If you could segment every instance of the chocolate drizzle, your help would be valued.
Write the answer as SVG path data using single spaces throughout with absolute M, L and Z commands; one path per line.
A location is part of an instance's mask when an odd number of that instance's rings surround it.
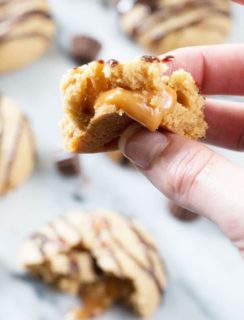
M 103 249 L 105 249 L 113 258 L 114 262 L 115 262 L 120 273 L 123 275 L 124 272 L 123 267 L 117 256 L 115 252 L 103 238 L 102 240 L 101 233 L 101 229 L 103 229 L 100 226 L 98 227 L 93 217 L 91 215 L 90 224 L 91 222 L 91 226 L 98 240 Z M 103 221 L 103 223 L 102 227 L 106 227 L 107 225 L 107 221 L 105 218 L 101 221 Z
M 78 236 L 76 237 L 80 237 L 80 233 L 78 228 L 65 216 L 61 216 L 61 218 L 66 225 L 67 226 L 73 231 L 71 232 L 73 232 Z
M 24 38 L 37 36 L 46 40 L 49 40 L 50 37 L 40 30 L 41 31 L 33 31 L 18 34 L 18 35 L 11 35 L 12 27 L 21 23 L 24 22 L 30 18 L 35 17 L 41 17 L 46 20 L 51 20 L 51 15 L 46 11 L 39 9 L 32 10 L 23 12 L 19 14 L 14 14 L 4 15 L 0 18 L 0 29 L 2 24 L 3 26 L 3 31 L 0 36 L 0 45 L 2 41 L 3 42 L 12 40 L 16 39 L 20 39 Z M 0 6 L 4 4 L 5 4 L 5 2 L 1 2 Z
M 155 247 L 153 244 L 148 242 L 142 235 L 139 231 L 133 224 L 134 223 L 129 222 L 130 227 L 133 232 L 137 237 L 139 241 L 142 245 L 144 248 L 145 254 L 150 264 L 150 268 L 149 271 L 151 275 L 154 279 L 160 293 L 162 294 L 164 289 L 161 284 L 159 280 L 156 275 L 156 271 L 154 265 L 154 263 L 151 256 L 151 252 L 158 257 L 157 251 Z M 159 265 L 162 266 L 161 261 L 159 261 Z
M 36 232 L 29 238 L 35 242 L 38 247 L 38 251 L 39 250 L 43 258 L 47 257 L 46 256 L 45 249 L 46 244 L 51 241 L 46 235 L 40 232 Z
M 20 39 L 32 38 L 37 37 L 44 40 L 44 41 L 48 41 L 50 40 L 49 37 L 42 33 L 38 32 L 29 32 L 25 33 L 17 35 L 11 35 L 7 34 L 0 36 L 0 46 L 1 44 L 1 43 L 8 42 Z
M 141 57 L 141 60 L 149 63 L 158 62 L 160 62 L 160 60 L 157 56 L 145 55 Z
M 165 31 L 163 30 L 156 35 L 156 36 L 152 38 L 152 43 L 155 44 L 160 41 L 164 39 L 165 37 L 174 32 L 178 32 L 179 31 L 183 28 L 194 26 L 202 23 L 202 22 L 205 17 L 209 18 L 210 15 L 209 15 L 205 14 L 207 15 L 201 17 L 201 18 L 198 17 L 191 21 L 192 22 L 187 22 L 178 26 L 173 29 Z M 211 11 L 211 15 L 213 15 L 217 13 L 222 15 L 226 15 L 229 14 L 225 11 L 222 11 L 218 9 L 212 9 Z
M 135 1 L 135 5 L 141 4 L 148 7 L 148 11 L 147 15 L 140 21 L 136 22 L 131 32 L 131 36 L 134 38 L 140 37 L 142 35 L 146 32 L 151 30 L 155 26 L 160 23 L 165 22 L 171 19 L 176 19 L 176 15 L 177 16 L 190 10 L 196 10 L 194 9 L 204 8 L 208 9 L 208 14 L 201 15 L 197 17 L 198 23 L 200 23 L 206 18 L 214 14 L 220 15 L 224 15 L 229 16 L 229 12 L 228 8 L 224 9 L 221 8 L 216 5 L 216 1 L 212 0 L 190 0 L 182 1 L 182 3 L 172 4 L 164 4 L 157 0 L 153 1 L 145 0 L 139 0 Z M 193 25 L 191 21 L 175 28 L 172 28 L 172 30 L 162 32 L 156 37 L 158 41 L 163 39 L 167 35 L 172 32 L 179 30 L 179 29 Z M 154 38 L 153 41 L 157 41 Z M 194 21 L 196 22 L 196 18 Z
M 20 143 L 22 136 L 25 122 L 25 118 L 21 115 L 20 115 L 16 125 L 15 131 L 13 135 L 13 140 L 8 153 L 7 156 L 7 162 L 5 170 L 5 176 L 3 184 L 3 190 L 7 190 L 12 187 L 11 186 L 12 182 L 11 178 L 12 170 L 14 166 L 17 157 L 18 147 Z
M 114 67 L 118 65 L 119 63 L 119 61 L 114 59 L 111 59 L 107 61 L 106 64 L 107 64 L 111 67 Z
M 18 15 L 8 16 L 4 16 L 4 18 L 0 18 L 0 24 L 4 22 L 8 22 L 9 26 L 10 25 L 25 21 L 26 20 L 31 17 L 37 16 L 49 20 L 51 19 L 51 15 L 46 11 L 40 10 L 35 10 L 27 11 L 22 13 Z
M 109 232 L 109 234 L 112 240 L 117 246 L 120 250 L 124 252 L 131 260 L 133 260 L 138 267 L 145 272 L 150 275 L 154 282 L 156 287 L 160 294 L 162 294 L 163 290 L 158 278 L 157 278 L 153 263 L 153 262 L 150 255 L 149 250 L 152 250 L 152 247 L 150 243 L 150 245 L 145 241 L 144 240 L 140 234 L 140 238 L 137 231 L 136 233 L 134 229 L 134 228 L 129 227 L 143 245 L 143 250 L 145 251 L 145 255 L 148 260 L 150 264 L 150 268 L 146 267 L 140 260 L 129 251 L 119 239 L 119 238 L 115 237 L 111 230 L 109 222 L 104 216 L 103 218 L 104 224 Z M 154 253 L 155 253 L 155 249 L 153 246 L 153 249 Z
M 1 158 L 2 151 L 2 147 L 4 132 L 4 125 L 3 121 L 4 121 L 3 117 L 2 106 L 2 97 L 0 94 L 0 160 Z M 2 188 L 1 184 L 0 187 L 0 193 L 1 195 Z M 1 166 L 1 162 L 0 164 Z

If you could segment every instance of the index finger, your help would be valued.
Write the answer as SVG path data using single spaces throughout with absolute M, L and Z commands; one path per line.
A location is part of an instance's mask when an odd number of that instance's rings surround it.
M 191 73 L 193 77 L 199 86 L 202 93 L 212 95 L 216 94 L 235 95 L 244 95 L 244 44 L 231 44 L 227 45 L 219 45 L 209 46 L 191 47 L 183 48 L 175 50 L 167 54 L 173 55 L 175 59 L 168 63 L 169 73 L 177 69 L 182 68 Z

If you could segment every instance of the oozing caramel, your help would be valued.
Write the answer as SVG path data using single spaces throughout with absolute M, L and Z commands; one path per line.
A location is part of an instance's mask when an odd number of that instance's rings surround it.
M 151 131 L 157 130 L 162 122 L 164 115 L 172 110 L 176 103 L 176 93 L 170 88 L 166 86 L 163 92 L 157 93 L 146 93 L 136 92 L 121 88 L 117 87 L 118 88 L 113 89 L 100 93 L 95 103 L 95 109 L 103 104 L 114 105 L 119 109 L 123 110 L 129 117 L 135 120 L 140 123 Z

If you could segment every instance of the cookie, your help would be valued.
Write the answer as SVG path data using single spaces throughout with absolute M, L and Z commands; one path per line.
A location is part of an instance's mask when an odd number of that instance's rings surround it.
M 176 219 L 187 222 L 196 220 L 201 217 L 199 215 L 188 210 L 184 208 L 180 207 L 176 204 L 172 202 L 171 201 L 168 205 L 170 214 L 176 218 Z
M 122 166 L 127 167 L 131 166 L 132 168 L 131 162 L 119 151 L 109 151 L 111 152 L 107 152 L 106 155 L 114 162 Z
M 225 0 L 152 0 L 119 0 L 117 6 L 120 24 L 124 32 L 141 45 L 152 53 L 160 54 L 176 48 L 188 46 L 214 44 L 223 43 L 228 35 L 231 26 L 230 1 Z
M 1 96 L 0 99 L 0 196 L 4 195 L 4 194 L 23 183 L 30 174 L 33 169 L 35 162 L 35 150 L 33 136 L 27 120 L 21 112 L 17 105 L 7 97 Z
M 0 0 L 0 73 L 10 71 L 24 66 L 32 62 L 44 53 L 47 49 L 54 34 L 54 24 L 51 18 L 47 2 L 46 0 L 39 0 L 23 1 L 13 0 L 9 1 L 5 0 Z
M 203 110 L 204 100 L 199 94 L 198 88 L 190 74 L 181 69 L 173 73 L 170 77 L 164 76 L 167 67 L 163 59 L 152 56 L 144 56 L 124 63 L 112 59 L 107 62 L 99 60 L 83 66 L 71 69 L 64 77 L 61 84 L 62 97 L 64 106 L 64 117 L 61 125 L 64 138 L 64 144 L 67 151 L 85 153 L 110 151 L 117 149 L 118 139 L 127 127 L 135 121 L 152 131 L 160 128 L 165 128 L 173 132 L 193 138 L 204 137 L 207 126 L 204 120 Z
M 148 233 L 143 230 L 138 224 L 116 213 L 103 210 L 87 212 L 75 212 L 57 219 L 43 227 L 29 238 L 22 249 L 20 257 L 24 265 L 32 274 L 40 277 L 46 282 L 58 288 L 62 291 L 79 295 L 84 303 L 84 307 L 75 309 L 70 312 L 66 319 L 72 320 L 85 319 L 103 312 L 114 302 L 120 302 L 129 307 L 142 317 L 149 317 L 159 305 L 166 283 L 165 271 L 154 242 Z

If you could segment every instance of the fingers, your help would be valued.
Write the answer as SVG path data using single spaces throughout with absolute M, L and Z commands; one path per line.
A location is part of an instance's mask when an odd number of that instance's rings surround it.
M 244 52 L 244 44 L 234 44 L 230 45 L 224 45 L 208 46 L 184 48 L 173 51 L 167 54 L 172 55 L 176 58 L 168 63 L 169 69 L 169 73 L 177 69 L 182 68 L 191 73 L 199 86 L 203 94 L 209 94 L 244 95 L 244 58 L 243 60 Z
M 244 170 L 221 157 L 200 143 L 169 133 L 163 134 L 159 132 L 151 133 L 141 128 L 138 132 L 128 136 L 128 130 L 124 135 L 120 141 L 120 147 L 125 156 L 141 169 L 142 173 L 163 193 L 180 206 L 208 217 L 220 226 L 230 239 L 237 243 L 240 239 L 244 239 Z
M 244 0 L 234 0 L 232 1 L 236 2 L 240 4 L 244 4 Z
M 223 101 L 208 99 L 207 98 L 205 108 L 205 117 L 209 127 L 207 131 L 206 142 L 219 146 L 227 148 L 238 151 L 244 151 L 244 104 L 230 101 Z

